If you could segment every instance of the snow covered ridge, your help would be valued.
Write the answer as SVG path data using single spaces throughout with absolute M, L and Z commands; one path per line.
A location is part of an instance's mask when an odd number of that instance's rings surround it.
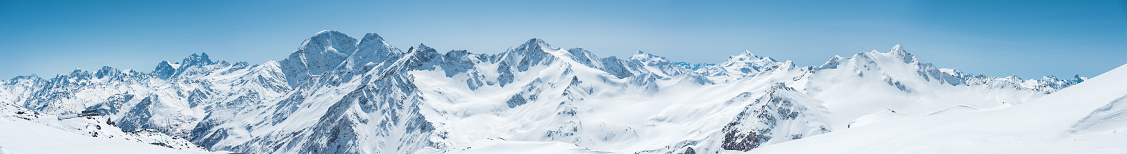
M 1123 113 L 1127 111 L 1123 106 L 1127 93 L 1127 65 L 1125 65 L 1067 89 L 1012 107 L 990 111 L 957 113 L 913 118 L 889 119 L 888 122 L 870 124 L 859 128 L 831 133 L 796 141 L 778 144 L 751 151 L 750 153 L 1126 153 L 1127 149 L 1121 144 L 1127 141 L 1127 135 L 1123 131 L 1127 126 Z
M 513 147 L 562 153 L 663 153 L 747 151 L 840 130 L 858 129 L 905 117 L 910 118 L 995 110 L 1009 108 L 1087 80 L 1082 77 L 1028 79 L 974 75 L 920 61 L 898 45 L 888 52 L 862 52 L 849 57 L 835 56 L 821 66 L 796 66 L 792 62 L 757 56 L 746 51 L 718 64 L 693 64 L 669 61 L 665 57 L 639 52 L 627 58 L 601 57 L 581 48 L 554 48 L 543 40 L 533 39 L 498 54 L 477 54 L 462 50 L 443 52 L 421 44 L 404 50 L 393 47 L 378 35 L 371 32 L 358 40 L 336 31 L 321 31 L 305 41 L 285 59 L 258 64 L 239 62 L 213 61 L 205 54 L 194 54 L 179 62 L 160 62 L 152 72 L 105 67 L 95 72 L 80 70 L 50 78 L 20 76 L 0 84 L 0 103 L 11 107 L 0 111 L 3 115 L 25 110 L 47 115 L 69 114 L 96 109 L 117 122 L 117 127 L 128 132 L 151 130 L 189 141 L 208 150 L 253 153 L 488 153 Z M 41 124 L 55 126 L 59 123 L 39 120 Z

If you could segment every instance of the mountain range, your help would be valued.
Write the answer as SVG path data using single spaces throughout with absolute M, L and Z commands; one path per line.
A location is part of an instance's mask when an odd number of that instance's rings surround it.
M 457 50 L 442 52 L 422 44 L 402 50 L 390 45 L 380 36 L 371 32 L 358 39 L 336 31 L 320 31 L 303 43 L 285 59 L 258 64 L 211 60 L 206 53 L 194 54 L 178 62 L 161 62 L 151 71 L 105 67 L 95 71 L 78 70 L 52 77 L 20 76 L 0 83 L 0 114 L 7 120 L 22 120 L 92 137 L 134 141 L 188 151 L 222 151 L 246 153 L 482 153 L 543 151 L 565 153 L 683 153 L 754 152 L 764 146 L 818 144 L 810 138 L 847 138 L 840 135 L 819 136 L 833 132 L 880 127 L 904 120 L 1011 110 L 1088 80 L 1084 77 L 1023 79 L 1015 76 L 999 77 L 972 74 L 919 61 L 899 44 L 884 52 L 874 50 L 845 57 L 835 55 L 820 66 L 799 66 L 790 61 L 780 61 L 745 51 L 716 64 L 697 64 L 671 61 L 664 57 L 638 51 L 629 57 L 601 57 L 583 48 L 555 48 L 540 39 L 532 39 L 500 53 L 486 54 Z M 59 116 L 78 113 L 85 110 L 95 110 L 105 116 L 59 120 Z M 22 150 L 8 145 L 0 139 L 0 149 Z M 1095 115 L 1117 117 L 1113 113 Z M 1095 128 L 1100 124 L 1084 124 Z

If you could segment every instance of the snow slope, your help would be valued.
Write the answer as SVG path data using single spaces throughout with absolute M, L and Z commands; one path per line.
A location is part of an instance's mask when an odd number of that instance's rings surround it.
M 778 144 L 751 151 L 751 153 L 1123 153 L 1127 152 L 1127 148 L 1121 145 L 1127 141 L 1127 135 L 1119 131 L 1127 129 L 1127 124 L 1121 113 L 1127 112 L 1122 106 L 1127 95 L 1127 81 L 1121 80 L 1127 77 L 1127 64 L 1084 82 L 1050 95 L 1008 108 L 991 111 L 931 115 L 908 119 L 901 119 L 844 130 L 796 141 Z
M 174 154 L 205 153 L 172 149 L 155 145 L 123 140 L 102 138 L 95 138 L 76 134 L 56 128 L 46 126 L 38 123 L 10 117 L 0 117 L 0 137 L 0 151 L 6 154 L 43 153 L 105 153 L 109 154 L 132 153 L 163 153 Z

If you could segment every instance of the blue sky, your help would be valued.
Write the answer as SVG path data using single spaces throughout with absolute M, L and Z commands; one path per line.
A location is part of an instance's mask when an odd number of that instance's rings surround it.
M 338 30 L 357 38 L 370 31 L 380 34 L 392 45 L 403 49 L 422 43 L 443 51 L 464 49 L 477 53 L 496 53 L 518 45 L 531 38 L 542 38 L 555 47 L 582 47 L 602 56 L 627 56 L 639 50 L 668 57 L 672 60 L 699 63 L 718 63 L 745 50 L 782 60 L 792 60 L 800 65 L 820 65 L 834 55 L 850 56 L 855 53 L 873 50 L 888 51 L 894 44 L 901 44 L 923 61 L 972 73 L 999 76 L 1018 75 L 1026 79 L 1045 75 L 1068 76 L 1076 75 L 1093 76 L 1127 63 L 1127 2 L 1104 0 L 1070 1 L 983 1 L 969 0 L 914 1 L 668 1 L 449 1 L 221 1 L 0 1 L 0 79 L 33 74 L 48 77 L 78 69 L 94 70 L 106 66 L 150 71 L 162 60 L 177 61 L 193 53 L 206 52 L 212 59 L 256 63 L 283 59 L 314 33 L 323 30 Z

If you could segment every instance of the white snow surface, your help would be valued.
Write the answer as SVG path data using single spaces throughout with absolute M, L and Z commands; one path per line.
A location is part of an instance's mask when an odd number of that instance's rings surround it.
M 1127 134 L 1120 131 L 1127 129 L 1127 124 L 1121 113 L 1127 112 L 1122 106 L 1127 92 L 1127 64 L 1070 88 L 1011 107 L 992 111 L 970 112 L 951 114 L 941 114 L 904 119 L 895 119 L 858 128 L 841 130 L 800 140 L 772 145 L 751 151 L 750 153 L 1127 153 L 1127 148 L 1121 144 L 1127 142 Z
M 56 128 L 43 125 L 42 124 L 10 117 L 0 117 L 0 137 L 0 153 L 11 154 L 65 153 L 115 154 L 130 153 L 160 153 L 175 154 L 206 153 L 204 152 L 172 149 L 155 145 L 130 141 L 114 139 L 90 137 L 76 134 Z
M 484 140 L 460 146 L 452 147 L 450 151 L 443 152 L 439 151 L 426 150 L 418 151 L 419 154 L 436 153 L 465 154 L 521 154 L 531 152 L 549 154 L 594 154 L 607 153 L 609 152 L 590 151 L 592 150 L 580 147 L 573 144 L 560 142 L 518 141 L 490 140 Z

